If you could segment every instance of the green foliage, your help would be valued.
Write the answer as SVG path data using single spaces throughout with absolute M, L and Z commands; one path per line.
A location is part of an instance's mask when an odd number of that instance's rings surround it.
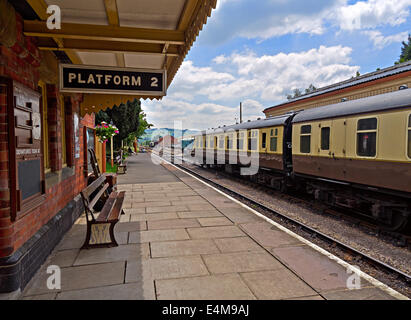
M 108 110 L 98 112 L 96 115 L 96 123 L 100 123 L 104 121 L 108 123 L 112 123 L 118 128 L 119 132 L 113 139 L 114 141 L 114 149 L 119 149 L 121 146 L 121 141 L 128 138 L 129 134 L 136 131 L 139 127 L 139 123 L 141 110 L 141 102 L 135 98 L 134 101 L 129 101 L 125 104 L 121 104 L 120 106 L 115 106 L 111 109 L 106 109 Z
M 108 124 L 104 121 L 102 121 L 101 124 L 97 125 L 96 128 L 96 134 L 98 137 L 100 142 L 107 142 L 111 137 L 116 135 L 119 134 L 118 128 L 110 124 Z
M 405 62 L 411 60 L 411 34 L 409 34 L 408 37 L 408 43 L 404 41 L 403 40 L 402 45 L 400 57 L 399 61 L 396 62 L 396 64 Z
M 111 167 L 111 163 L 112 162 L 108 161 L 106 163 L 106 172 L 115 173 L 117 172 L 117 165 L 115 164 L 113 165 L 115 166 Z
M 137 130 L 134 132 L 130 133 L 126 140 L 126 143 L 127 145 L 131 145 L 135 139 L 139 139 L 144 133 L 146 129 L 149 129 L 154 125 L 147 122 L 146 115 L 144 112 L 140 112 L 139 117 L 139 124 Z

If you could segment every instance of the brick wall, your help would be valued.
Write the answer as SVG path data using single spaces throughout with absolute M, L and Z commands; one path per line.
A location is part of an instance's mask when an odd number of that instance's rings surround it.
M 67 130 L 66 135 L 68 151 L 67 163 L 75 173 L 67 176 L 62 174 L 62 160 L 61 109 L 58 88 L 54 85 L 47 85 L 48 121 L 49 135 L 50 165 L 53 174 L 59 177 L 57 183 L 52 183 L 46 190 L 44 203 L 13 222 L 10 217 L 9 162 L 7 114 L 7 94 L 4 88 L 0 86 L 0 213 L 0 258 L 10 256 L 25 243 L 44 225 L 71 201 L 86 185 L 86 179 L 84 173 L 84 149 L 83 126 L 94 126 L 94 115 L 87 115 L 80 119 L 80 158 L 74 159 L 74 133 L 72 128 L 74 112 L 80 114 L 81 94 L 65 98 L 65 117 Z M 41 56 L 32 38 L 24 36 L 22 32 L 22 18 L 17 14 L 17 42 L 10 48 L 0 45 L 0 76 L 8 77 L 36 91 L 39 78 L 39 68 Z
M 9 169 L 8 148 L 7 101 L 7 94 L 5 86 L 0 85 L 0 205 L 0 256 L 10 255 L 13 250 L 13 237 L 14 229 L 10 215 L 10 202 L 9 179 L 8 175 Z

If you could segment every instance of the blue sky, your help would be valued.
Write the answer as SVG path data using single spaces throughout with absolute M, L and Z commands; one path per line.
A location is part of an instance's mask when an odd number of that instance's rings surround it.
M 295 88 L 304 89 L 311 84 L 320 87 L 351 78 L 358 71 L 362 74 L 393 65 L 399 56 L 402 41 L 406 40 L 411 30 L 411 0 L 365 0 L 359 1 L 335 0 L 217 0 L 217 6 L 194 44 L 169 88 L 167 95 L 160 101 L 142 101 L 149 121 L 157 127 L 173 127 L 174 120 L 181 121 L 184 128 L 205 129 L 225 124 L 233 124 L 238 116 L 239 102 L 243 102 L 244 120 L 264 117 L 262 109 L 286 101 L 286 95 Z

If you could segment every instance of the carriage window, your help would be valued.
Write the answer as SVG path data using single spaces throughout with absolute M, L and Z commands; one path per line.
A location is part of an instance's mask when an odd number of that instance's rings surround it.
M 311 125 L 305 125 L 301 127 L 300 144 L 300 152 L 303 153 L 310 153 L 311 137 Z
M 377 119 L 375 118 L 369 118 L 367 119 L 362 119 L 358 121 L 358 125 L 357 129 L 358 131 L 369 130 L 376 130 L 377 128 Z
M 220 136 L 219 139 L 219 147 L 220 149 L 224 149 L 224 140 L 223 136 Z
M 244 139 L 244 133 L 237 133 L 237 148 L 238 150 L 242 150 L 243 149 Z
M 228 135 L 226 139 L 227 139 L 227 149 L 232 149 L 233 143 L 233 139 L 232 135 Z
M 266 135 L 268 134 L 264 133 L 262 135 L 262 147 L 263 149 L 266 148 Z
M 270 151 L 275 152 L 277 151 L 277 145 L 278 141 L 277 137 L 278 133 L 278 129 L 276 128 L 274 132 L 274 129 L 271 129 L 270 147 Z
M 330 127 L 324 127 L 322 128 L 321 129 L 321 149 L 324 150 L 329 150 L 330 148 Z
M 270 151 L 276 152 L 277 150 L 277 137 L 271 137 L 270 142 Z
M 408 127 L 408 157 L 411 158 L 411 115 L 409 116 Z
M 357 132 L 357 155 L 361 156 L 370 157 L 374 157 L 376 154 L 376 150 L 377 128 L 377 118 L 370 118 L 368 119 L 362 119 L 358 121 Z
M 248 149 L 249 151 L 253 151 L 257 150 L 257 139 L 255 137 L 257 136 L 257 132 L 255 131 L 253 132 L 248 134 Z

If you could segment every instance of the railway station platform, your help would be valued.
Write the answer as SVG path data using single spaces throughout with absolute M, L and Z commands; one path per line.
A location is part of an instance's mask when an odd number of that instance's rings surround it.
M 225 300 L 284 299 L 306 300 L 365 299 L 399 299 L 401 295 L 377 282 L 362 278 L 360 289 L 349 290 L 346 280 L 351 276 L 346 267 L 320 252 L 294 235 L 267 221 L 248 208 L 169 164 L 157 165 L 152 163 L 150 154 L 140 154 L 129 158 L 127 174 L 118 177 L 118 190 L 126 190 L 125 213 L 114 230 L 120 246 L 111 248 L 80 250 L 86 234 L 85 217 L 80 217 L 22 293 L 21 299 L 198 299 Z M 61 267 L 61 289 L 49 290 L 46 285 L 49 275 L 46 270 L 51 264 Z

